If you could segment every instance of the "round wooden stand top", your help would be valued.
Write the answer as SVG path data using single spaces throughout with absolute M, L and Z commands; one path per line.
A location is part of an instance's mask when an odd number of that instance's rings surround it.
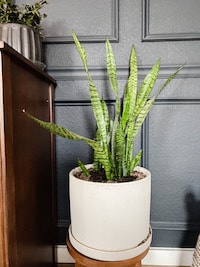
M 68 239 L 67 240 L 67 245 L 70 255 L 74 258 L 75 262 L 75 267 L 141 267 L 141 260 L 145 257 L 148 252 L 149 248 L 146 250 L 141 254 L 133 258 L 127 260 L 117 261 L 111 262 L 113 261 L 102 261 L 89 258 L 80 253 L 73 247 Z

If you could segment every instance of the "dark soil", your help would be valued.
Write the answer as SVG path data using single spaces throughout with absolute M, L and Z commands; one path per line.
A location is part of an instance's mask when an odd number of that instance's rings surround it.
M 116 183 L 125 182 L 129 182 L 137 180 L 142 179 L 145 177 L 144 173 L 137 171 L 136 170 L 132 172 L 129 176 L 124 176 L 119 179 L 114 180 L 110 181 L 107 181 L 106 178 L 104 169 L 102 169 L 99 171 L 94 171 L 93 169 L 89 169 L 90 173 L 90 176 L 86 176 L 82 171 L 75 174 L 76 177 L 80 179 L 95 182 L 100 182 L 104 183 L 109 182 L 118 182 Z

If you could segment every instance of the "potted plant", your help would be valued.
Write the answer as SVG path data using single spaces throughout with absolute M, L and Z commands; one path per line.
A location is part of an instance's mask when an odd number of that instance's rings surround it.
M 21 6 L 16 5 L 12 0 L 0 0 L 0 39 L 6 42 L 25 57 L 32 60 L 35 63 L 41 62 L 42 58 L 41 31 L 40 24 L 41 20 L 47 16 L 46 14 L 42 14 L 39 10 L 47 4 L 47 0 L 41 0 L 32 4 L 25 4 Z
M 150 97 L 159 73 L 160 65 L 160 60 L 154 65 L 145 78 L 139 90 L 137 87 L 137 78 L 138 72 L 136 51 L 133 45 L 130 58 L 130 73 L 125 89 L 122 104 L 120 100 L 118 90 L 117 71 L 113 52 L 109 40 L 106 41 L 106 52 L 107 70 L 111 86 L 116 98 L 115 109 L 115 117 L 111 119 L 105 100 L 101 99 L 94 83 L 88 69 L 88 64 L 85 50 L 79 41 L 75 33 L 73 31 L 73 38 L 83 63 L 88 78 L 91 103 L 96 120 L 97 126 L 96 135 L 94 139 L 89 139 L 73 132 L 61 126 L 51 123 L 42 121 L 36 118 L 25 111 L 26 115 L 32 119 L 42 127 L 48 130 L 52 133 L 68 139 L 84 141 L 94 149 L 94 159 L 92 165 L 85 165 L 79 160 L 79 166 L 70 172 L 70 199 L 71 225 L 69 229 L 69 238 L 73 246 L 80 252 L 86 256 L 100 260 L 115 261 L 129 259 L 142 253 L 150 246 L 152 233 L 150 227 L 150 208 L 151 174 L 147 169 L 138 166 L 141 160 L 142 154 L 141 150 L 135 154 L 134 148 L 135 138 L 141 127 L 145 119 L 159 94 L 183 67 L 179 67 L 165 82 L 154 96 Z

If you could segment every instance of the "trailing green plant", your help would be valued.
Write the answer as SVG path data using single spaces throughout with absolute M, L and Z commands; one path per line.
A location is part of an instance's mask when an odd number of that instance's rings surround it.
M 43 14 L 39 11 L 47 4 L 47 0 L 41 0 L 32 4 L 26 4 L 21 6 L 21 7 L 17 5 L 11 0 L 0 0 L 0 23 L 17 23 L 33 27 L 35 29 L 39 29 L 41 20 L 48 16 L 45 14 Z
M 135 154 L 134 152 L 135 138 L 157 97 L 175 76 L 183 67 L 183 65 L 178 68 L 164 83 L 153 97 L 149 98 L 158 77 L 160 66 L 160 60 L 157 61 L 145 78 L 139 90 L 138 89 L 138 69 L 136 52 L 134 46 L 132 47 L 130 59 L 130 74 L 124 92 L 123 103 L 120 102 L 118 88 L 117 71 L 114 56 L 111 45 L 108 39 L 106 41 L 106 51 L 107 71 L 112 89 L 116 98 L 115 111 L 115 115 L 114 119 L 111 119 L 106 103 L 100 96 L 89 72 L 86 51 L 80 43 L 75 33 L 73 31 L 72 35 L 78 51 L 82 60 L 88 79 L 91 102 L 95 118 L 96 118 L 97 128 L 96 136 L 94 140 L 79 135 L 61 126 L 51 123 L 42 121 L 27 113 L 27 115 L 42 127 L 48 130 L 52 133 L 68 139 L 84 141 L 94 149 L 94 167 L 96 171 L 104 167 L 107 180 L 114 180 L 130 174 L 136 166 L 140 164 L 142 154 L 142 150 L 140 150 Z M 83 165 L 79 160 L 79 166 Z

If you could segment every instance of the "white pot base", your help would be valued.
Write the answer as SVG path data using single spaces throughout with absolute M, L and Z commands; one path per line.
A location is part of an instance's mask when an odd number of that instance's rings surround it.
M 81 243 L 73 236 L 71 226 L 69 228 L 69 239 L 73 247 L 82 254 L 86 256 L 97 260 L 108 261 L 115 261 L 126 260 L 137 256 L 141 254 L 147 249 L 149 248 L 151 243 L 152 237 L 152 232 L 151 227 L 148 236 L 143 243 L 142 241 L 141 244 L 135 247 L 131 248 L 127 250 L 113 251 L 108 251 L 95 249 L 91 247 L 89 247 Z

